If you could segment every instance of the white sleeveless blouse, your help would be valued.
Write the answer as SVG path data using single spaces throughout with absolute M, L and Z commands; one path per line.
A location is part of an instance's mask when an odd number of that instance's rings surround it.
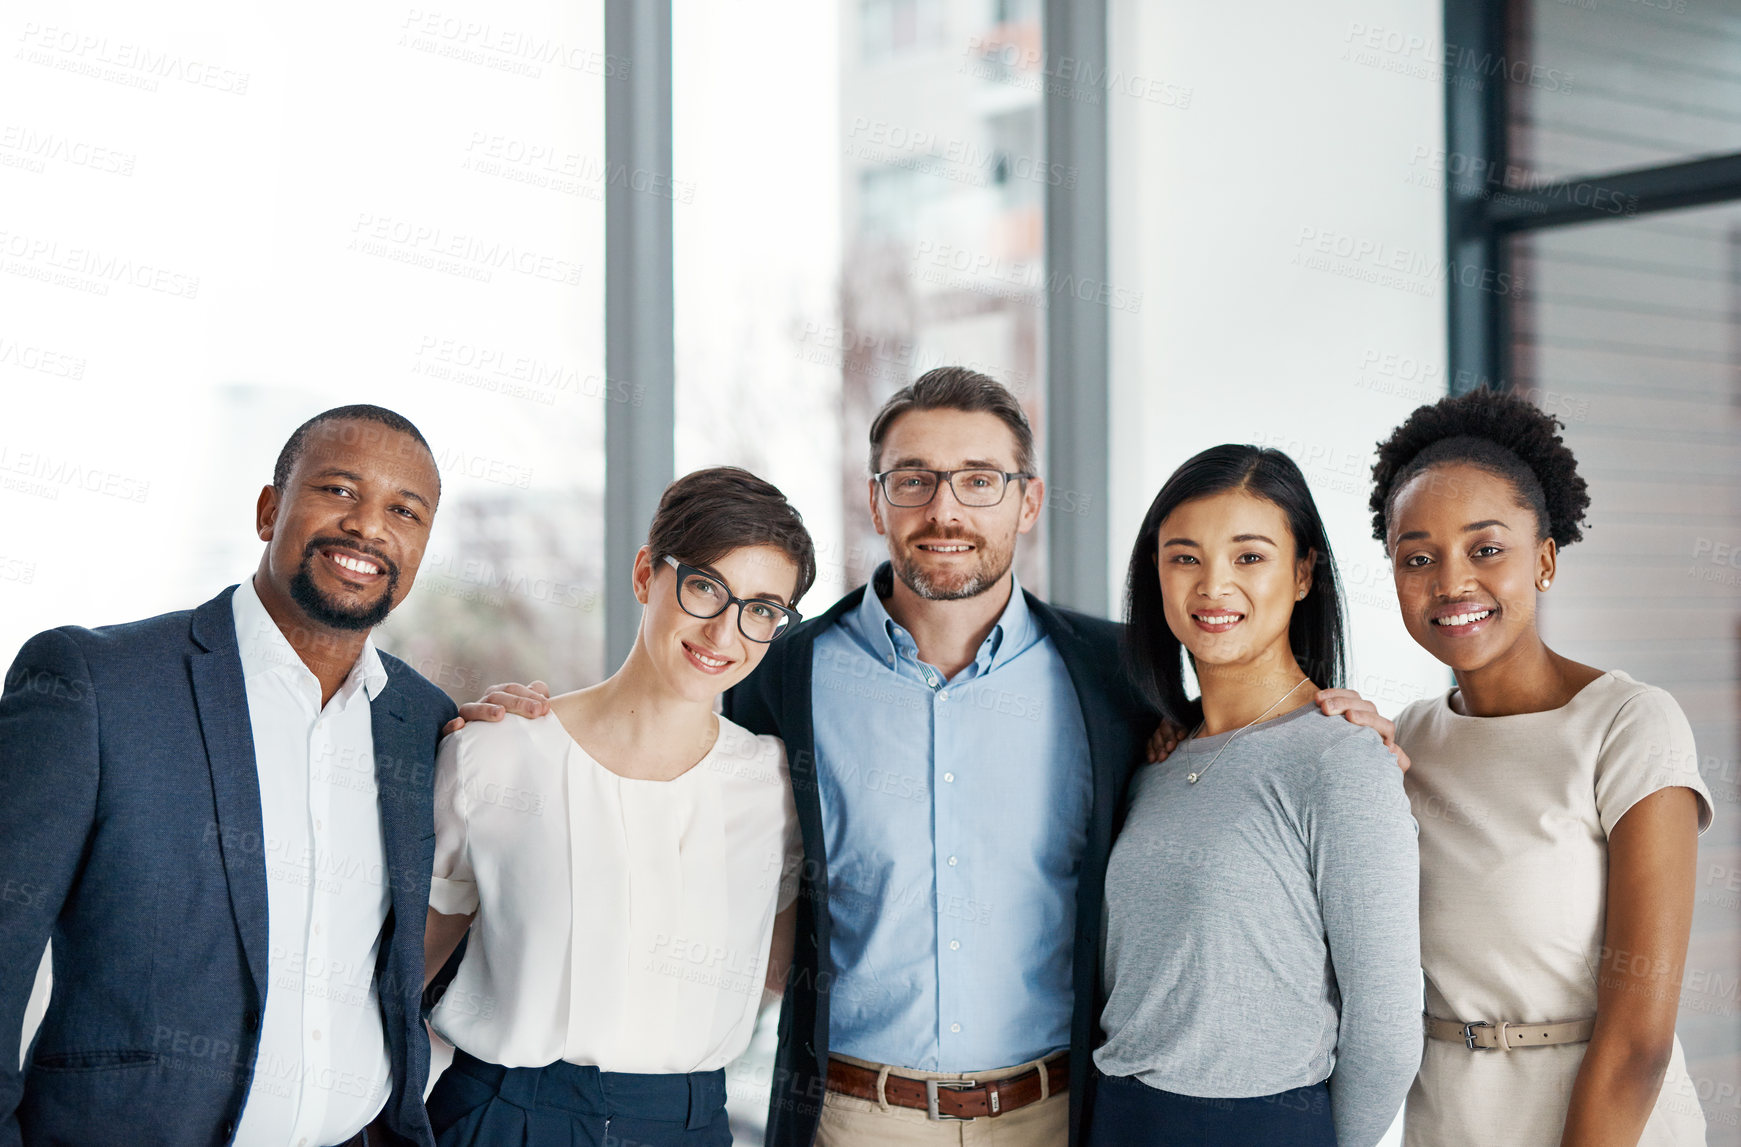
M 627 779 L 605 769 L 573 741 L 555 715 L 467 725 L 439 746 L 435 802 L 436 844 L 430 906 L 445 914 L 477 912 L 461 967 L 430 1019 L 440 1036 L 479 1059 L 509 1067 L 540 1067 L 562 1060 L 618 1072 L 681 1073 L 721 1068 L 746 1050 L 759 1009 L 774 916 L 796 898 L 799 834 L 782 744 L 775 736 L 755 736 L 722 717 L 716 744 L 699 763 L 671 782 Z

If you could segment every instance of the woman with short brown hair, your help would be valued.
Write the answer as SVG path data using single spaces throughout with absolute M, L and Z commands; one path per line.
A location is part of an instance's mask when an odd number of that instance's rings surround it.
M 634 565 L 633 590 L 645 609 L 634 646 L 618 672 L 596 686 L 552 698 L 545 717 L 470 724 L 443 742 L 438 755 L 434 876 L 426 935 L 426 968 L 440 969 L 468 929 L 473 931 L 456 976 L 430 1016 L 433 1029 L 457 1047 L 455 1061 L 428 1098 L 429 1116 L 440 1146 L 635 1142 L 652 1147 L 729 1147 L 723 1066 L 745 1051 L 766 988 L 781 991 L 792 942 L 799 836 L 782 743 L 773 736 L 755 736 L 713 712 L 717 696 L 747 675 L 799 618 L 794 608 L 815 577 L 814 547 L 798 515 L 776 488 L 740 469 L 719 468 L 693 473 L 669 486 Z

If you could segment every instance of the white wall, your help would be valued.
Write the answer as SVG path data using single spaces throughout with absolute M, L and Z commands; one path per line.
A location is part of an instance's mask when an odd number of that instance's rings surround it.
M 1380 546 L 1372 540 L 1366 503 L 1374 445 L 1414 408 L 1446 393 L 1442 194 L 1432 168 L 1443 143 L 1440 0 L 1255 0 L 1235 6 L 1159 0 L 1112 0 L 1112 66 L 1127 75 L 1110 96 L 1112 284 L 1141 294 L 1141 307 L 1112 311 L 1112 593 L 1122 601 L 1123 564 L 1147 506 L 1173 468 L 1200 449 L 1234 440 L 1285 449 L 1305 470 L 1329 529 L 1351 605 L 1351 683 L 1392 715 L 1410 700 L 1448 685 L 1448 674 L 1407 638 Z

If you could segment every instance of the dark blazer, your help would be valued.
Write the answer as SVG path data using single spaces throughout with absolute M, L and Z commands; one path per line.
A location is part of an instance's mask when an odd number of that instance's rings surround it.
M 827 865 L 817 773 L 812 708 L 813 649 L 817 636 L 863 600 L 863 586 L 774 644 L 756 672 L 725 696 L 725 716 L 755 733 L 778 734 L 785 743 L 805 852 L 794 957 L 779 1023 L 779 1042 L 766 1141 L 769 1147 L 810 1147 L 816 1132 L 825 1083 L 829 1032 L 830 930 Z M 1090 1052 L 1096 1043 L 1102 999 L 1099 982 L 1102 893 L 1107 862 L 1128 779 L 1158 719 L 1136 695 L 1120 669 L 1121 624 L 1050 606 L 1024 591 L 1030 612 L 1052 640 L 1067 669 L 1078 699 L 1088 737 L 1093 780 L 1091 810 L 1080 871 L 1073 959 L 1075 1002 L 1072 1024 L 1071 1142 L 1080 1143 L 1091 1094 Z
M 197 609 L 94 630 L 68 626 L 36 635 L 19 652 L 0 696 L 0 1144 L 216 1145 L 232 1140 L 253 1073 L 269 976 L 267 894 L 261 804 L 243 676 L 231 607 L 232 587 Z M 391 900 L 375 974 L 394 1083 L 373 1142 L 433 1145 L 421 1095 L 428 1071 L 428 1044 L 417 1007 L 422 986 L 422 937 L 433 856 L 432 775 L 440 729 L 456 708 L 441 691 L 400 661 L 382 654 L 389 681 L 372 704 L 372 730 Z M 44 945 L 52 936 L 54 985 L 27 1070 L 18 1071 L 22 1017 Z

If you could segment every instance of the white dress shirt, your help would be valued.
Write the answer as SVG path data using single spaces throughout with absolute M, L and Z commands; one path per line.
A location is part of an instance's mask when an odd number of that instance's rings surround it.
M 373 972 L 390 899 L 375 776 L 370 703 L 386 685 L 387 675 L 371 639 L 367 640 L 349 676 L 323 709 L 319 679 L 301 660 L 264 608 L 249 579 L 241 582 L 232 599 L 260 788 L 268 903 L 269 975 L 254 1076 L 234 1142 L 239 1147 L 324 1147 L 350 1139 L 382 1109 L 392 1077 Z
M 477 913 L 461 968 L 431 1017 L 438 1034 L 479 1059 L 508 1067 L 542 1067 L 561 1060 L 615 1072 L 680 1073 L 720 1069 L 745 1051 L 759 1010 L 774 916 L 796 898 L 800 840 L 782 743 L 773 736 L 756 736 L 721 717 L 715 746 L 690 770 L 668 782 L 624 778 L 591 758 L 553 716 L 470 724 L 440 744 L 435 797 L 436 847 L 430 905 L 443 914 Z

